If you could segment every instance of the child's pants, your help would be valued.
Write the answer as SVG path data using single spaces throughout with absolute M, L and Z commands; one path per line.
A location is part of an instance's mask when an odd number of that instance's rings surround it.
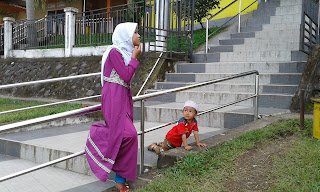
M 166 139 L 165 138 L 162 146 L 163 151 L 165 151 L 169 150 L 173 148 L 176 148 L 173 144 Z

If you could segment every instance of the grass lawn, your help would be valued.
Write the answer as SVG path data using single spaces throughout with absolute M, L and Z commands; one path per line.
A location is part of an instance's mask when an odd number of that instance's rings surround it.
M 268 126 L 263 129 L 256 130 L 248 132 L 238 137 L 215 148 L 196 154 L 187 155 L 184 159 L 178 162 L 172 167 L 165 170 L 158 170 L 161 176 L 150 184 L 137 191 L 161 191 L 165 192 L 174 191 L 275 191 L 294 191 L 298 192 L 303 191 L 320 191 L 320 141 L 316 139 L 312 138 L 312 120 L 308 118 L 305 122 L 305 130 L 299 130 L 299 119 L 292 119 L 279 122 Z
M 61 104 L 59 105 L 51 106 L 40 108 L 22 111 L 5 114 L 0 115 L 0 123 L 5 123 L 30 119 L 54 114 L 75 109 L 82 108 L 82 104 Z M 6 111 L 16 109 L 33 106 L 45 104 L 46 103 L 34 101 L 26 101 L 0 98 L 0 111 Z

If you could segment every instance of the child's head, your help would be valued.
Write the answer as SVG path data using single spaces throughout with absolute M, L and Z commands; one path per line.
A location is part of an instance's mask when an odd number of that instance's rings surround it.
M 191 120 L 197 116 L 198 108 L 197 104 L 193 101 L 189 100 L 185 102 L 183 110 L 183 117 L 187 120 Z

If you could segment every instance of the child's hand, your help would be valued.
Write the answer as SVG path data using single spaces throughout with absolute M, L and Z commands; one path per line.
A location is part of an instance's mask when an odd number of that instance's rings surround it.
M 197 145 L 200 147 L 206 147 L 207 145 L 203 143 L 198 143 Z
M 185 150 L 189 150 L 188 151 L 192 150 L 192 146 L 185 146 Z

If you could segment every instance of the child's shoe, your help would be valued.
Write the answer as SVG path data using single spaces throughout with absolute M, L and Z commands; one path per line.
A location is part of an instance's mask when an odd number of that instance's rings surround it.
M 160 148 L 156 143 L 152 143 L 152 144 L 148 146 L 148 150 L 151 151 L 155 151 L 159 156 L 160 152 Z

